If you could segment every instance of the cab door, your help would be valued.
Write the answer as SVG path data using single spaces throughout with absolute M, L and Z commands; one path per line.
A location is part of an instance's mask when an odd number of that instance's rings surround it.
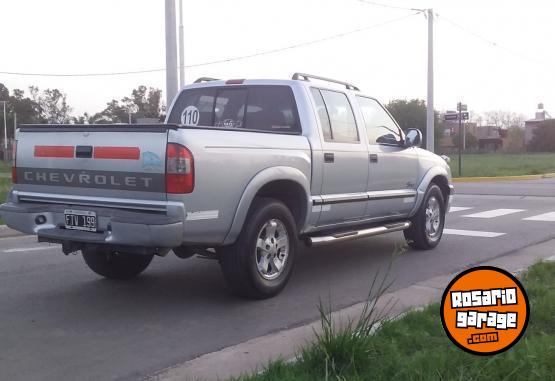
M 368 156 L 369 160 L 367 189 L 368 197 L 367 213 L 370 218 L 404 216 L 409 213 L 416 201 L 416 191 L 418 172 L 418 150 L 414 147 L 406 147 L 403 143 L 403 134 L 394 120 L 381 104 L 376 99 L 360 96 L 356 96 L 357 101 L 364 120 L 368 142 Z
M 322 145 L 323 153 L 323 177 L 320 197 L 315 200 L 315 207 L 320 208 L 320 215 L 317 225 L 329 225 L 362 219 L 364 217 L 367 200 L 366 192 L 368 173 L 368 159 L 366 143 L 361 140 L 355 119 L 352 107 L 346 94 L 339 91 L 311 88 L 312 95 L 315 103 L 323 137 Z

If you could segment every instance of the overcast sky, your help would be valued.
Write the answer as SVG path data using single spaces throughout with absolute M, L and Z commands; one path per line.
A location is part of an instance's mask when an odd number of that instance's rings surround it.
M 374 25 L 387 24 L 319 43 L 253 58 L 186 69 L 186 84 L 203 75 L 221 78 L 289 78 L 296 70 L 349 81 L 359 86 L 364 93 L 375 96 L 386 102 L 394 98 L 426 98 L 427 22 L 422 14 L 409 16 L 415 12 L 365 4 L 356 0 L 201 0 L 184 0 L 185 64 L 190 65 L 280 48 Z M 546 109 L 555 115 L 555 29 L 553 25 L 555 1 L 461 0 L 381 0 L 382 3 L 403 7 L 432 8 L 440 15 L 435 22 L 435 107 L 440 110 L 453 109 L 459 100 L 466 102 L 472 111 L 508 110 L 532 116 L 538 102 L 544 102 Z M 0 0 L 1 71 L 40 73 L 102 73 L 165 68 L 164 20 L 164 0 L 102 0 L 86 1 L 64 0 Z M 165 89 L 165 72 L 101 77 L 54 78 L 0 74 L 0 81 L 11 90 L 36 85 L 42 88 L 58 88 L 66 92 L 75 114 L 99 112 L 109 100 L 129 95 L 132 88 L 141 84 Z M 497 43 L 497 47 L 477 37 L 473 33 Z M 465 31 L 451 24 L 448 20 L 464 26 Z

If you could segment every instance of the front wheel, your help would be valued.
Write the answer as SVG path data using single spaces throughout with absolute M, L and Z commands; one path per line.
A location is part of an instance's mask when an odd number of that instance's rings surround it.
M 92 271 L 107 278 L 114 279 L 129 279 L 135 277 L 147 268 L 153 258 L 153 255 L 149 255 L 125 253 L 112 251 L 113 252 L 107 252 L 91 250 L 82 250 L 82 254 L 85 262 Z
M 285 286 L 291 275 L 297 249 L 297 240 L 295 220 L 287 207 L 280 201 L 268 198 L 257 198 L 252 205 L 239 238 L 235 244 L 221 249 L 220 262 L 223 274 L 231 288 L 241 296 L 256 299 L 263 299 L 277 295 Z
M 404 231 L 405 238 L 410 246 L 416 249 L 423 250 L 428 250 L 436 247 L 439 243 L 442 237 L 445 221 L 445 204 L 443 195 L 440 188 L 433 183 L 428 189 L 424 197 L 422 204 L 416 214 L 411 220 L 412 223 L 410 228 Z

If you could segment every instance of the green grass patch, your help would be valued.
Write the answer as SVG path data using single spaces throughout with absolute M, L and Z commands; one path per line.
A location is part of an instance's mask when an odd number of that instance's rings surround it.
M 0 204 L 5 202 L 7 195 L 8 191 L 10 190 L 12 185 L 11 182 L 11 178 L 6 178 L 0 177 Z M 0 225 L 4 224 L 3 220 L 0 217 Z
M 11 162 L 7 162 L 0 160 L 0 173 L 5 172 L 11 172 L 12 163 Z
M 319 339 L 299 352 L 297 361 L 291 364 L 280 361 L 271 363 L 263 373 L 239 378 L 244 381 L 269 381 L 342 380 L 346 381 L 379 380 L 389 381 L 404 380 L 555 380 L 555 263 L 541 263 L 534 266 L 521 278 L 530 300 L 531 316 L 526 335 L 506 353 L 488 357 L 472 355 L 459 349 L 446 337 L 441 324 L 438 304 L 431 305 L 422 311 L 409 313 L 399 320 L 387 322 L 373 335 L 355 334 L 350 330 L 338 332 L 324 340 Z
M 555 172 L 555 153 L 537 153 L 515 154 L 503 154 L 466 154 L 462 155 L 462 174 L 464 177 L 487 176 L 502 176 L 542 174 Z M 451 159 L 450 167 L 452 171 L 453 177 L 460 177 L 458 170 L 458 155 L 448 155 Z

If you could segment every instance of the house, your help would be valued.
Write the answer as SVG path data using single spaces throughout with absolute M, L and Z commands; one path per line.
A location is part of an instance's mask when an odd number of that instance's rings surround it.
M 481 126 L 474 122 L 464 122 L 464 130 L 466 134 L 471 134 L 476 138 L 478 145 L 477 147 L 470 147 L 479 149 L 481 151 L 496 151 L 503 147 L 503 142 L 507 135 L 506 130 L 495 126 Z M 443 126 L 444 130 L 440 142 L 440 146 L 449 150 L 456 150 L 457 148 L 453 141 L 452 136 L 458 134 L 459 126 L 458 121 L 444 121 Z
M 535 119 L 525 120 L 525 146 L 528 146 L 534 136 L 534 132 L 539 125 L 543 122 L 547 120 L 553 120 L 549 113 L 544 109 L 543 103 L 539 103 L 535 115 Z

